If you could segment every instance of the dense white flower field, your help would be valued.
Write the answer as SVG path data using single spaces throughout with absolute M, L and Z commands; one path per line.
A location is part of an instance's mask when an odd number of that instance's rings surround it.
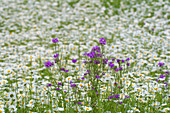
M 170 68 L 169 58 L 170 60 L 169 43 L 170 33 L 169 29 L 170 16 L 168 13 L 170 9 L 168 0 L 78 0 L 0 0 L 0 113 L 52 113 L 56 112 L 71 113 L 77 112 L 84 113 L 88 112 L 97 113 L 131 113 L 135 112 L 148 113 L 156 113 L 167 112 L 170 110 L 169 95 Z

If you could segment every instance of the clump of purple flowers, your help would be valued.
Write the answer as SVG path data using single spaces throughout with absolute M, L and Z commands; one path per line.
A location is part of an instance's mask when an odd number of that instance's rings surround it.
M 77 59 L 73 59 L 72 62 L 75 63 L 77 62 Z
M 48 67 L 53 66 L 55 64 L 50 62 L 51 61 L 46 61 L 48 62 L 45 62 L 45 66 Z
M 105 38 L 100 38 L 99 42 L 101 45 L 105 45 L 106 43 L 106 42 Z
M 52 84 L 51 83 L 46 86 L 48 87 L 52 85 Z
M 67 69 L 66 71 L 64 67 L 62 67 L 62 69 L 61 67 L 59 71 L 69 72 Z
M 56 58 L 60 55 L 57 53 L 52 57 Z
M 71 87 L 76 87 L 77 85 L 75 83 L 71 83 Z
M 94 76 L 98 79 L 101 77 L 98 75 Z
M 118 94 L 114 95 L 112 95 L 107 98 L 108 100 L 114 98 L 114 96 L 117 100 L 118 99 L 120 95 Z
M 90 58 L 101 57 L 101 54 L 100 49 L 97 45 L 96 47 L 93 47 L 90 53 L 84 53 L 84 55 L 86 55 Z
M 164 63 L 159 62 L 158 64 L 160 67 L 164 65 Z
M 56 37 L 55 39 L 52 39 L 52 42 L 55 43 L 59 41 Z

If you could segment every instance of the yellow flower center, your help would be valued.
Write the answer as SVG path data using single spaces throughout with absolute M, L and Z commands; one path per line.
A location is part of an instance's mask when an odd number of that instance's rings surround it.
M 86 110 L 89 110 L 89 108 L 86 108 Z

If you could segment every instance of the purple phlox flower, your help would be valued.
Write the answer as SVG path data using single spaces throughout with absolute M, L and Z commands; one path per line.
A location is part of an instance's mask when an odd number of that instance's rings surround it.
M 97 54 L 97 57 L 101 57 L 101 54 Z
M 122 70 L 123 68 L 124 67 L 119 67 L 119 70 Z
M 122 59 L 122 62 L 124 62 L 126 61 Z
M 113 63 L 114 62 L 109 62 L 109 65 Z
M 112 60 L 113 61 L 115 61 L 114 57 Z
M 84 73 L 84 75 L 87 75 L 89 73 Z
M 92 51 L 96 51 L 96 52 L 100 53 L 100 47 L 96 46 L 97 47 L 93 47 L 92 50 Z
M 117 85 L 116 81 L 114 84 L 115 85 Z
M 61 70 L 59 71 L 65 71 L 65 68 L 63 67 L 59 69 Z
M 73 59 L 72 62 L 75 63 L 77 62 L 77 59 Z
M 50 82 L 47 86 L 48 87 L 52 85 Z
M 55 61 L 56 64 L 58 61 L 62 61 L 56 58 L 54 61 Z
M 96 91 L 96 94 L 99 95 L 98 91 Z
M 155 81 L 158 82 L 160 80 L 158 79 Z
M 130 59 L 131 58 L 127 58 L 126 61 L 129 61 Z
M 99 43 L 105 45 L 106 43 L 106 42 L 105 38 L 100 38 Z
M 119 102 L 119 104 L 122 104 L 124 102 Z
M 130 63 L 125 64 L 128 66 L 130 66 Z
M 84 80 L 85 78 L 84 77 L 80 78 Z
M 118 64 L 121 60 L 119 59 L 117 59 Z
M 166 82 L 163 83 L 167 86 L 168 86 L 168 83 Z
M 66 91 L 63 92 L 66 93 Z
M 164 63 L 159 62 L 158 64 L 160 67 L 164 65 Z
M 83 55 L 88 55 L 88 53 L 84 53 Z
M 76 102 L 80 105 L 81 105 L 81 102 Z
M 78 86 L 74 83 L 70 85 L 72 86 L 70 87 L 74 87 Z
M 70 81 L 70 85 L 72 82 L 73 81 Z
M 100 61 L 96 60 L 93 62 L 96 64 L 100 64 Z
M 110 68 L 113 68 L 114 66 L 114 64 L 109 64 Z
M 108 100 L 112 98 L 112 96 L 110 96 L 107 98 Z
M 54 43 L 58 42 L 58 39 L 56 38 L 54 39 L 52 39 L 53 44 Z
M 113 98 L 114 97 L 116 96 L 114 95 L 112 95 L 107 98 L 108 100 Z
M 87 61 L 83 61 L 83 63 L 87 63 Z
M 62 83 L 61 82 L 57 82 L 59 83 L 57 84 L 62 86 Z
M 101 77 L 98 75 L 94 76 L 98 79 Z
M 89 58 L 95 58 L 95 51 L 91 51 L 93 52 L 88 53 Z
M 165 72 L 166 74 L 170 74 L 170 72 L 166 71 Z
M 119 94 L 113 96 L 117 99 L 119 98 Z
M 52 57 L 56 58 L 60 55 L 57 53 Z
M 116 69 L 113 70 L 118 71 L 120 70 L 116 68 Z
M 92 51 L 91 53 L 90 51 L 91 55 L 90 58 L 95 58 L 96 53 L 94 52 L 96 51 Z
M 52 66 L 53 65 L 55 64 L 53 63 L 50 62 L 50 61 L 46 61 L 48 62 L 45 62 L 45 66 L 48 67 Z
M 159 79 L 160 78 L 163 78 L 167 76 L 163 75 L 160 75 Z
M 60 90 L 60 88 L 56 88 L 56 90 Z
M 105 75 L 104 71 L 102 74 L 103 75 Z
M 96 87 L 91 88 L 94 90 L 95 88 Z
M 87 72 L 90 72 L 90 70 L 87 70 Z
M 130 96 L 126 95 L 125 94 L 125 99 L 128 98 L 130 98 Z
M 65 72 L 69 72 L 69 70 L 65 70 Z
M 104 58 L 106 59 L 103 59 L 103 63 L 107 64 L 108 60 L 109 59 Z

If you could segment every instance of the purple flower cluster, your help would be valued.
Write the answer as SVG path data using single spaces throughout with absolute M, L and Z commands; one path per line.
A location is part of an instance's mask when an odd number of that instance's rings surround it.
M 45 66 L 48 67 L 53 66 L 55 64 L 50 62 L 51 61 L 46 61 L 48 62 L 45 62 Z
M 100 49 L 97 45 L 96 47 L 93 47 L 90 53 L 84 53 L 84 55 L 86 55 L 90 58 L 101 57 L 101 54 Z
M 166 75 L 162 75 L 164 74 L 160 75 L 160 76 L 156 81 L 158 82 L 160 78 L 162 79 L 166 77 Z
M 74 87 L 78 86 L 74 83 L 69 84 L 72 86 L 70 87 Z
M 100 61 L 96 60 L 93 62 L 96 64 L 100 64 Z
M 73 59 L 72 62 L 75 63 L 77 62 L 77 59 Z
M 98 75 L 94 76 L 98 79 L 101 77 Z
M 166 71 L 165 70 L 165 74 L 170 74 L 170 72 Z
M 58 86 L 60 86 L 61 85 L 62 87 L 62 83 L 60 82 L 58 82 Z
M 59 41 L 56 37 L 55 39 L 52 39 L 52 42 L 55 43 Z
M 70 87 L 76 87 L 77 85 L 71 81 L 70 82 L 69 84 L 72 86 Z
M 113 62 L 109 62 L 110 69 L 111 68 L 115 67 L 114 66 Z
M 46 86 L 48 87 L 52 85 L 52 84 L 51 83 Z
M 163 75 L 160 75 L 159 79 L 160 78 L 163 78 L 167 76 Z
M 130 98 L 130 96 L 126 95 L 125 94 L 125 99 L 128 98 Z
M 62 69 L 61 67 L 59 71 L 69 72 L 67 69 L 66 71 L 64 67 L 62 67 Z
M 56 90 L 60 90 L 60 88 L 56 88 Z
M 56 58 L 60 55 L 57 53 L 52 57 Z
M 60 61 L 61 63 L 61 60 L 60 60 L 56 58 L 54 61 L 55 61 L 55 63 L 59 62 Z
M 158 64 L 160 67 L 164 65 L 164 63 L 159 62 Z
M 81 102 L 76 102 L 80 105 L 81 105 Z
M 108 100 L 114 98 L 115 96 L 116 100 L 117 98 L 118 100 L 120 95 L 118 94 L 110 96 L 107 98 Z
M 99 42 L 101 45 L 105 45 L 106 43 L 106 42 L 105 38 L 100 38 Z
M 106 64 L 107 64 L 108 60 L 109 59 L 104 58 L 106 59 L 103 59 L 103 63 Z

